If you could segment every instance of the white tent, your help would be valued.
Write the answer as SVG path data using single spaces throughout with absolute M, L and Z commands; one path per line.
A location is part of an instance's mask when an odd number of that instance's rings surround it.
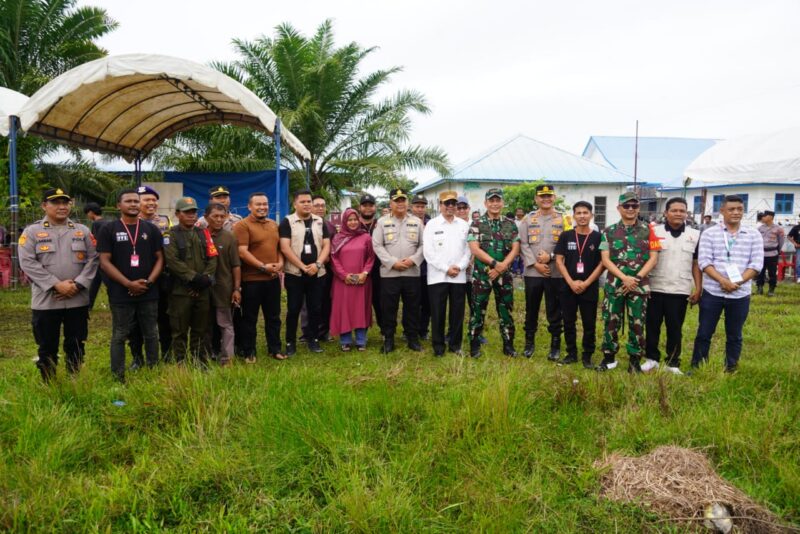
M 684 177 L 691 178 L 693 182 L 725 183 L 730 184 L 800 182 L 800 126 L 768 134 L 750 135 L 719 142 L 704 152 L 691 163 L 684 172 Z
M 0 136 L 7 137 L 9 133 L 9 116 L 18 116 L 19 111 L 30 98 L 18 92 L 0 86 Z
M 163 55 L 131 54 L 105 57 L 79 66 L 52 80 L 33 95 L 19 112 L 21 130 L 63 143 L 122 156 L 129 161 L 143 157 L 176 132 L 207 124 L 228 124 L 246 126 L 273 134 L 276 126 L 276 115 L 249 89 L 221 72 L 197 63 Z M 292 133 L 282 127 L 281 139 L 291 151 L 303 160 L 311 159 L 308 150 Z

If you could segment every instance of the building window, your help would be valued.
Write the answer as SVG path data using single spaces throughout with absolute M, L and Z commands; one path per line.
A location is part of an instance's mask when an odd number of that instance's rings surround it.
M 696 215 L 703 215 L 704 213 L 704 209 L 702 205 L 702 196 L 694 196 L 693 199 L 693 213 Z
M 742 200 L 745 214 L 748 212 L 749 194 L 744 193 L 746 194 L 737 194 Z
M 778 214 L 792 214 L 794 210 L 793 211 L 793 206 L 794 194 L 780 193 L 776 193 L 775 196 L 774 211 Z
M 719 213 L 723 202 L 725 197 L 725 195 L 714 195 L 713 198 L 713 207 L 712 209 L 713 213 Z
M 607 201 L 606 202 L 607 197 L 603 196 L 594 196 L 594 221 L 600 230 L 604 229 L 606 225 Z

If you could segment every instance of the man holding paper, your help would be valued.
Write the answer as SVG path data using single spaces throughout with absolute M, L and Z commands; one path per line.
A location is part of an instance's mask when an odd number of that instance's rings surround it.
M 692 358 L 692 367 L 697 367 L 707 361 L 711 340 L 722 312 L 725 312 L 726 346 L 725 371 L 731 373 L 736 371 L 742 348 L 742 330 L 749 311 L 751 282 L 762 269 L 764 260 L 763 240 L 758 230 L 741 226 L 741 220 L 744 214 L 744 205 L 741 196 L 729 195 L 724 198 L 720 211 L 724 222 L 703 232 L 700 239 L 698 255 L 699 268 L 703 273 L 703 291 L 700 302 L 699 321 Z

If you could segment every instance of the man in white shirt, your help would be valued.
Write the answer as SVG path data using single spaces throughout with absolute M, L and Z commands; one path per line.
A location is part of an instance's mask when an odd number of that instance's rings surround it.
M 458 196 L 455 191 L 444 191 L 439 196 L 439 206 L 440 214 L 426 224 L 423 235 L 423 253 L 428 266 L 427 280 L 430 304 L 432 343 L 435 357 L 443 357 L 445 350 L 445 320 L 449 306 L 449 328 L 448 347 L 450 351 L 460 355 L 463 333 L 466 287 L 466 270 L 472 257 L 466 240 L 470 227 L 464 220 L 455 216 Z

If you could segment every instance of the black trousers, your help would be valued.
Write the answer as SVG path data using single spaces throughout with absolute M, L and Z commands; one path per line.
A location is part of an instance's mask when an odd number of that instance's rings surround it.
M 383 278 L 380 285 L 383 322 L 381 326 L 383 336 L 387 338 L 393 338 L 397 327 L 397 315 L 401 296 L 403 302 L 402 325 L 408 343 L 417 342 L 419 338 L 419 327 L 420 287 L 419 277 L 415 276 L 400 277 Z
M 599 295 L 599 283 L 596 281 L 581 294 L 575 294 L 563 279 L 558 279 L 560 285 L 559 292 L 559 303 L 561 308 L 567 356 L 577 356 L 577 320 L 579 311 L 583 330 L 582 339 L 582 355 L 584 359 L 589 359 L 596 349 L 596 326 Z
M 448 348 L 454 352 L 461 349 L 465 309 L 466 289 L 465 284 L 444 282 L 427 286 L 430 306 L 432 345 L 435 353 L 440 354 L 445 350 L 445 321 L 449 308 L 448 332 L 449 330 Z
M 281 287 L 279 279 L 264 281 L 251 281 L 242 283 L 242 316 L 238 343 L 243 357 L 256 356 L 257 327 L 259 311 L 263 312 L 268 354 L 272 355 L 282 352 L 280 335 L 281 321 L 280 311 Z
M 286 343 L 296 343 L 297 329 L 300 312 L 305 302 L 308 314 L 308 332 L 316 337 L 320 332 L 322 321 L 322 302 L 325 283 L 324 277 L 302 275 L 300 276 L 286 274 L 284 280 L 287 296 L 286 337 Z
M 89 290 L 90 294 L 90 300 L 89 309 L 92 310 L 98 294 L 100 289 L 104 282 L 102 273 L 98 268 L 98 271 L 90 286 Z
M 372 304 L 375 314 L 376 324 L 382 328 L 383 323 L 383 319 L 381 299 L 381 283 L 382 281 L 380 273 L 380 262 L 376 256 L 374 266 L 371 273 L 372 285 Z
M 659 349 L 660 336 L 662 323 L 666 323 L 666 362 L 669 367 L 680 367 L 680 358 L 682 347 L 682 329 L 686 314 L 688 302 L 688 295 L 652 292 L 647 305 L 646 322 L 646 358 L 660 362 L 661 356 Z
M 757 278 L 757 286 L 762 288 L 765 283 L 768 273 L 769 277 L 768 285 L 770 289 L 774 290 L 777 284 L 777 268 L 779 256 L 775 256 L 773 257 L 765 257 L 763 267 Z
M 525 326 L 526 342 L 534 340 L 538 328 L 539 312 L 542 299 L 544 295 L 546 315 L 548 323 L 548 331 L 551 335 L 553 343 L 560 343 L 560 337 L 563 327 L 563 323 L 559 299 L 559 289 L 562 279 L 530 277 L 525 276 L 525 295 L 526 305 Z
M 63 324 L 63 349 L 66 356 L 66 365 L 68 372 L 74 373 L 78 372 L 83 361 L 85 350 L 85 344 L 88 334 L 88 306 L 74 308 L 54 310 L 32 310 L 32 326 L 34 338 L 38 346 L 38 357 L 37 366 L 45 380 L 54 376 L 58 360 L 58 350 L 62 324 Z
M 429 296 L 427 277 L 427 273 L 420 276 L 420 310 L 419 329 L 420 337 L 427 336 L 432 317 L 431 306 L 431 302 Z
M 160 283 L 159 286 L 158 315 L 157 318 L 159 343 L 161 354 L 161 360 L 165 362 L 171 360 L 170 350 L 172 341 L 172 336 L 170 320 L 169 316 L 167 312 L 168 308 L 170 291 Z M 144 365 L 143 348 L 144 341 L 142 335 L 138 322 L 134 322 L 129 339 L 129 344 L 133 362 L 141 367 Z M 139 320 L 137 314 L 135 321 Z

